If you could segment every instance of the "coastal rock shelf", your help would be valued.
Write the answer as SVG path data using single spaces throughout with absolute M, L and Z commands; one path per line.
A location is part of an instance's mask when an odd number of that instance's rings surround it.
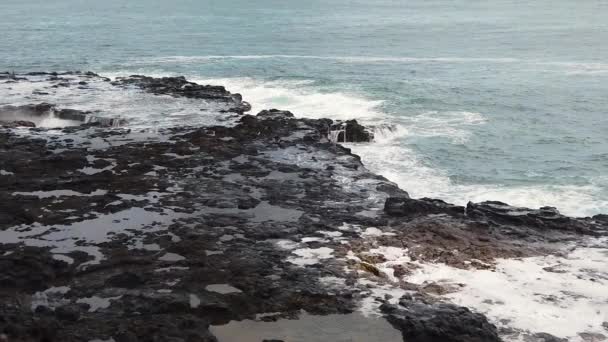
M 414 199 L 392 182 L 368 171 L 359 157 L 335 141 L 371 142 L 372 136 L 357 122 L 336 123 L 328 119 L 303 119 L 287 111 L 266 110 L 254 115 L 245 115 L 251 106 L 222 87 L 197 85 L 181 77 L 157 78 L 138 76 L 110 80 L 92 73 L 0 75 L 2 87 L 39 83 L 87 92 L 91 83 L 105 84 L 94 91 L 125 89 L 197 102 L 196 110 L 228 119 L 224 125 L 175 125 L 152 130 L 130 125 L 130 120 L 105 126 L 112 113 L 77 110 L 64 103 L 41 104 L 39 95 L 4 104 L 0 112 L 6 122 L 24 121 L 43 112 L 97 115 L 104 120 L 85 121 L 58 115 L 72 124 L 53 128 L 7 123 L 0 131 L 0 333 L 9 341 L 234 341 L 257 341 L 254 336 L 283 341 L 331 341 L 360 336 L 372 331 L 384 341 L 545 341 L 549 338 L 590 339 L 608 334 L 605 314 L 608 272 L 598 258 L 605 250 L 608 220 L 603 214 L 590 218 L 567 218 L 552 208 L 516 208 L 500 202 L 471 203 L 465 208 L 434 199 Z M 583 314 L 588 321 L 555 327 L 534 325 L 525 319 L 554 309 L 558 323 Z M 545 278 L 554 282 L 546 296 L 536 286 Z M 514 295 L 521 288 L 530 288 L 528 297 Z M 345 136 L 330 133 L 344 127 Z

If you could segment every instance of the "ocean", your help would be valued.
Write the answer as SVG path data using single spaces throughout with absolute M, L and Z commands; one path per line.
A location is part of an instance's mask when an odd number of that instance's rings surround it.
M 555 206 L 563 213 L 580 217 L 608 212 L 608 2 L 597 0 L 476 1 L 466 0 L 287 1 L 269 0 L 248 1 L 238 0 L 114 0 L 96 1 L 74 0 L 3 0 L 0 4 L 0 70 L 16 72 L 90 70 L 110 77 L 137 73 L 151 75 L 183 75 L 196 82 L 224 85 L 232 92 L 240 92 L 253 106 L 253 112 L 268 108 L 286 109 L 301 117 L 353 118 L 375 127 L 375 143 L 350 145 L 368 168 L 392 180 L 415 197 L 434 197 L 462 205 L 469 201 L 497 200 L 520 206 Z M 155 101 L 128 113 L 133 122 L 147 122 L 152 125 L 181 124 L 176 112 L 199 112 L 195 104 L 187 101 L 175 106 L 163 106 Z M 115 107 L 98 99 L 85 106 L 100 109 L 103 115 L 115 115 Z M 197 123 L 196 116 L 190 115 L 184 124 Z M 8 97 L 0 96 L 0 104 L 11 102 Z

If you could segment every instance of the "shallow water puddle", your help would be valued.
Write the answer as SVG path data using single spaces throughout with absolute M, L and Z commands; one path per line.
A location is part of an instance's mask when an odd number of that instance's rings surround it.
M 281 319 L 275 322 L 268 322 L 248 320 L 240 321 L 233 321 L 225 325 L 217 326 L 211 326 L 210 330 L 217 337 L 219 342 L 260 342 L 264 340 L 282 340 L 286 342 L 368 342 L 372 341 L 395 342 L 402 342 L 403 340 L 400 332 L 394 328 L 383 318 L 367 317 L 357 313 L 343 315 L 339 314 L 320 316 L 311 315 L 304 313 L 296 320 Z

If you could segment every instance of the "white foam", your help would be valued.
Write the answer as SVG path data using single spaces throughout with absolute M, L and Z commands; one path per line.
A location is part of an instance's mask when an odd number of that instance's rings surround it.
M 333 257 L 333 249 L 326 247 L 315 248 L 306 248 L 296 249 L 292 253 L 298 256 L 297 257 L 293 256 L 289 257 L 287 261 L 300 266 L 313 265 L 321 262 L 321 260 L 328 259 Z
M 393 266 L 403 265 L 411 261 L 409 254 L 407 249 L 400 248 L 391 246 L 380 246 L 380 247 L 368 250 L 368 253 L 379 255 L 383 255 L 386 261 L 375 265 L 380 271 L 388 277 L 388 279 L 394 282 L 398 282 L 398 278 L 394 276 L 394 270 Z
M 340 237 L 344 234 L 342 232 L 336 231 L 318 231 L 318 233 L 325 235 L 325 236 L 335 238 Z
M 119 117 L 127 120 L 129 127 L 134 128 L 156 129 L 170 126 L 226 124 L 230 122 L 222 121 L 226 116 L 219 113 L 219 109 L 225 109 L 224 105 L 214 102 L 207 103 L 202 99 L 179 98 L 168 96 L 158 96 L 133 88 L 124 89 L 95 78 L 85 79 L 88 83 L 86 88 L 74 91 L 73 87 L 66 87 L 52 88 L 53 83 L 49 81 L 45 77 L 27 76 L 33 82 L 19 82 L 10 84 L 0 83 L 0 90 L 4 101 L 13 105 L 21 105 L 44 102 L 60 104 L 62 108 L 69 108 L 83 111 L 94 112 L 95 118 L 115 118 Z M 57 119 L 53 114 L 42 119 L 36 118 L 37 126 L 48 127 L 61 127 L 82 123 L 73 121 Z M 43 90 L 49 94 L 43 95 L 32 93 L 37 90 Z M 131 73 L 117 73 L 106 76 L 125 76 Z M 81 80 L 71 76 L 64 76 L 76 81 Z M 206 107 L 207 111 L 200 110 Z
M 553 70 L 561 71 L 565 71 L 565 75 L 597 75 L 608 74 L 608 63 L 568 62 L 539 62 L 538 64 L 542 66 L 546 66 L 555 68 Z
M 460 291 L 445 296 L 456 304 L 475 308 L 484 313 L 497 324 L 508 326 L 532 332 L 545 332 L 571 340 L 576 340 L 579 333 L 586 332 L 605 333 L 602 323 L 608 321 L 608 265 L 606 261 L 608 250 L 603 248 L 585 248 L 581 247 L 574 250 L 565 257 L 548 256 L 519 259 L 507 259 L 497 260 L 496 270 L 465 270 L 451 267 L 441 264 L 423 264 L 406 280 L 420 284 L 427 282 L 459 283 L 467 285 Z M 543 268 L 554 266 L 559 273 L 547 271 Z
M 264 109 L 277 108 L 293 112 L 296 116 L 312 118 L 349 119 L 372 120 L 386 115 L 378 109 L 382 101 L 368 99 L 355 93 L 345 92 L 322 92 L 312 86 L 312 80 L 291 80 L 263 81 L 251 78 L 223 78 L 221 79 L 193 79 L 194 82 L 205 84 L 219 84 L 223 85 L 232 92 L 240 93 L 252 106 L 251 113 L 255 114 Z
M 326 276 L 324 277 L 320 277 L 318 280 L 320 283 L 329 288 L 336 288 L 340 289 L 345 287 L 346 285 L 346 279 L 332 276 Z
M 377 228 L 373 227 L 367 227 L 364 232 L 361 233 L 362 236 L 378 237 L 381 236 L 393 236 L 397 234 L 389 232 L 384 232 L 381 230 Z
M 82 124 L 82 122 L 70 120 L 61 119 L 57 117 L 53 114 L 49 114 L 51 115 L 46 116 L 36 124 L 37 127 L 48 128 L 53 128 L 73 126 L 77 126 Z
M 375 125 L 375 144 L 348 144 L 356 154 L 361 156 L 365 165 L 372 171 L 380 174 L 395 182 L 414 197 L 429 197 L 438 198 L 463 206 L 469 201 L 478 202 L 488 200 L 499 200 L 513 205 L 536 208 L 543 206 L 557 206 L 563 214 L 575 216 L 587 216 L 608 211 L 608 201 L 598 200 L 603 187 L 593 186 L 552 186 L 538 185 L 509 187 L 498 184 L 482 184 L 462 185 L 453 183 L 449 176 L 445 171 L 427 163 L 425 159 L 398 140 L 402 137 L 442 137 L 447 138 L 458 144 L 466 143 L 471 134 L 471 127 L 485 124 L 487 120 L 483 114 L 469 111 L 428 111 L 413 115 L 402 115 L 397 118 L 382 113 L 380 109 L 381 101 L 370 100 L 356 94 L 338 93 L 323 93 L 309 81 L 280 80 L 266 82 L 250 78 L 196 79 L 200 83 L 222 84 L 232 91 L 241 93 L 253 107 L 252 113 L 269 108 L 279 108 L 292 111 L 297 116 L 315 118 L 326 117 L 334 119 L 358 119 L 364 123 Z M 250 56 L 241 56 L 245 58 L 258 58 Z M 262 58 L 275 58 L 270 55 Z M 438 59 L 446 62 L 450 59 Z
M 368 144 L 348 144 L 352 151 L 361 156 L 365 166 L 373 172 L 381 174 L 407 191 L 414 198 L 424 197 L 439 198 L 448 202 L 464 206 L 468 201 L 477 202 L 492 200 L 501 201 L 516 206 L 535 208 L 546 206 L 555 206 L 564 214 L 572 216 L 591 216 L 599 213 L 608 212 L 608 200 L 601 200 L 605 197 L 603 184 L 582 186 L 568 185 L 547 185 L 505 186 L 501 184 L 478 184 L 464 185 L 454 183 L 446 172 L 429 164 L 419 155 L 406 146 L 401 144 L 397 140 L 389 140 Z
M 300 245 L 299 244 L 293 241 L 289 240 L 279 240 L 274 243 L 279 247 L 279 248 L 287 250 L 291 250 L 296 248 Z
M 361 301 L 357 310 L 367 317 L 382 316 L 382 314 L 379 308 L 381 305 L 384 300 L 390 304 L 397 304 L 400 298 L 408 292 L 400 288 L 389 285 L 383 285 L 364 279 L 359 279 L 358 284 L 366 287 L 369 292 Z

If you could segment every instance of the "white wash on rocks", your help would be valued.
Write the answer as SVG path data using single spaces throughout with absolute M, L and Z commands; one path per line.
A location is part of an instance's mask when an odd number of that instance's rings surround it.
M 464 284 L 461 290 L 442 297 L 458 305 L 470 307 L 485 314 L 496 324 L 532 333 L 545 332 L 570 341 L 582 341 L 579 333 L 593 333 L 606 334 L 604 323 L 608 321 L 608 264 L 606 260 L 608 253 L 606 248 L 575 247 L 563 257 L 551 255 L 518 259 L 498 259 L 494 270 L 459 269 L 442 264 L 420 264 L 421 268 L 414 271 L 407 281 L 419 284 L 437 283 L 445 285 L 456 284 Z M 517 340 L 517 336 L 505 336 L 505 340 Z
M 326 247 L 322 247 L 318 248 L 300 248 L 291 252 L 297 256 L 289 256 L 288 261 L 292 263 L 300 266 L 313 265 L 318 263 L 325 259 L 329 259 L 333 257 L 332 254 L 334 250 L 330 248 Z
M 324 122 L 298 121 L 300 132 L 279 121 L 270 122 L 271 136 L 264 133 L 262 120 L 243 116 L 239 129 L 218 128 L 197 130 L 147 131 L 112 129 L 111 134 L 104 134 L 94 129 L 45 134 L 48 143 L 65 151 L 79 149 L 78 162 L 62 171 L 73 178 L 74 190 L 104 188 L 103 184 L 112 183 L 104 199 L 63 198 L 42 209 L 41 222 L 57 222 L 63 225 L 32 225 L 12 227 L 0 232 L 0 238 L 38 247 L 48 247 L 55 259 L 75 264 L 84 261 L 81 255 L 68 253 L 75 250 L 85 251 L 94 258 L 87 264 L 103 261 L 102 267 L 90 267 L 85 276 L 60 283 L 73 286 L 68 295 L 72 303 L 77 299 L 93 303 L 94 312 L 85 313 L 110 333 L 101 320 L 122 321 L 125 308 L 133 307 L 146 316 L 156 308 L 174 308 L 176 301 L 192 308 L 171 313 L 171 321 L 210 315 L 209 304 L 227 308 L 233 319 L 252 318 L 256 313 L 279 311 L 285 307 L 284 299 L 313 296 L 301 301 L 302 307 L 340 312 L 356 307 L 369 318 L 378 315 L 391 315 L 389 304 L 404 303 L 397 310 L 419 313 L 407 303 L 426 296 L 425 279 L 416 284 L 406 284 L 412 271 L 419 272 L 429 267 L 429 283 L 440 282 L 441 266 L 421 261 L 424 255 L 409 255 L 421 248 L 405 232 L 414 225 L 409 219 L 392 219 L 384 213 L 384 198 L 399 191 L 393 184 L 369 173 L 357 157 L 338 145 L 319 143 L 317 132 Z M 279 294 L 263 301 L 251 300 L 244 306 L 234 302 L 235 298 L 267 293 L 269 288 Z M 59 222 L 51 214 L 54 207 L 72 211 Z M 475 270 L 466 270 L 470 286 L 477 291 L 474 281 Z M 79 205 L 85 202 L 95 202 L 85 215 Z M 441 222 L 435 216 L 420 216 L 415 220 Z M 109 304 L 117 295 L 124 295 L 125 303 Z M 429 248 L 442 254 L 445 246 L 429 244 Z M 348 322 L 346 333 L 364 327 Z M 452 301 L 458 293 L 452 293 L 437 300 Z M 330 296 L 337 301 L 319 300 L 317 294 Z M 504 302 L 499 299 L 479 300 L 483 304 Z M 88 181 L 98 181 L 94 187 L 79 187 Z M 211 284 L 200 279 L 205 275 L 212 275 Z M 98 333 L 85 336 L 106 338 L 110 336 Z M 172 102 L 169 95 L 153 99 Z M 463 304 L 475 308 L 478 303 L 472 300 Z M 101 290 L 97 284 L 107 284 L 111 289 Z M 593 271 L 594 276 L 601 281 L 600 272 Z M 32 129 L 30 136 L 43 136 Z M 19 170 L 11 164 L 4 169 Z M 527 297 L 517 303 L 525 306 Z M 204 332 L 205 323 L 196 326 Z M 487 313 L 495 322 L 500 318 Z M 58 142 L 74 138 L 69 144 Z M 69 266 L 52 260 L 54 265 Z M 497 289 L 506 286 L 497 281 Z M 83 327 L 94 331 L 98 326 Z M 150 327 L 158 323 L 151 318 Z M 176 217 L 185 218 L 174 224 Z M 51 185 L 40 189 L 55 189 Z
M 373 227 L 369 227 L 365 229 L 365 231 L 360 235 L 365 236 L 371 237 L 386 236 L 392 236 L 396 235 L 395 233 L 387 232 L 385 232 L 377 228 Z
M 274 244 L 280 248 L 286 250 L 292 250 L 297 248 L 300 244 L 291 240 L 275 240 Z

